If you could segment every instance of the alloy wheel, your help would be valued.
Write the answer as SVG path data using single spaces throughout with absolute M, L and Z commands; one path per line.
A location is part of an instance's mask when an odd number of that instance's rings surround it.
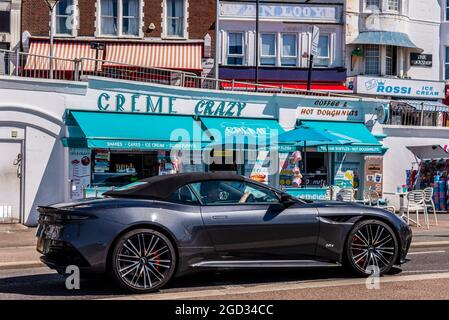
M 172 254 L 171 246 L 163 236 L 154 232 L 139 232 L 123 239 L 115 255 L 115 262 L 116 274 L 124 284 L 132 289 L 145 291 L 158 288 L 169 280 L 173 271 L 174 258 Z
M 366 274 L 371 274 L 377 271 L 381 274 L 389 270 L 393 265 L 397 255 L 397 246 L 395 237 L 390 228 L 378 222 L 374 222 L 372 223 L 365 223 L 356 228 L 352 234 L 349 245 L 349 257 L 354 267 L 360 272 Z

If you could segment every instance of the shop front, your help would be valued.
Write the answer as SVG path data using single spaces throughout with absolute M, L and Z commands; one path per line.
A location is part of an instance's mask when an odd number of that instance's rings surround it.
M 329 141 L 302 141 L 297 144 L 297 151 L 281 154 L 280 186 L 290 193 L 307 199 L 316 200 L 335 199 L 339 190 L 344 189 L 352 189 L 356 198 L 362 199 L 364 190 L 374 187 L 381 195 L 382 191 L 382 164 L 375 172 L 366 169 L 366 165 L 374 158 L 382 160 L 382 156 L 386 151 L 382 144 L 365 125 L 365 115 L 376 105 L 382 107 L 381 102 L 373 103 L 361 101 L 342 101 L 319 99 L 315 101 L 301 101 L 297 109 L 297 115 L 296 128 L 309 128 L 324 133 Z
M 210 171 L 214 172 L 227 171 L 247 176 L 260 182 L 275 185 L 277 170 L 270 167 L 277 165 L 277 145 L 274 138 L 284 131 L 275 118 L 270 116 L 257 117 L 253 109 L 247 113 L 246 108 L 257 104 L 238 101 L 225 101 L 201 99 L 194 101 L 172 97 L 144 97 L 136 93 L 124 93 L 100 92 L 97 99 L 97 110 L 68 109 L 65 114 L 66 135 L 62 140 L 69 153 L 69 178 L 71 182 L 71 199 L 95 196 L 99 196 L 107 190 L 119 188 L 152 176 L 187 172 Z M 143 111 L 142 100 L 148 111 Z M 273 162 L 270 157 L 276 157 Z
M 429 151 L 432 146 L 443 146 L 448 144 L 449 138 L 449 107 L 441 102 L 446 98 L 445 83 L 435 81 L 358 76 L 354 79 L 350 79 L 355 93 L 389 99 L 389 108 L 383 113 L 384 121 L 375 125 L 375 130 L 384 136 L 383 144 L 389 150 L 384 157 L 384 190 L 391 205 L 399 208 L 400 200 L 396 193 L 400 190 L 406 189 L 410 190 L 428 187 L 435 187 L 435 194 L 446 194 L 445 175 L 437 173 L 445 171 L 445 157 L 432 157 L 433 152 L 427 152 L 427 155 L 423 154 L 424 160 L 417 156 L 413 150 L 423 148 Z M 416 183 L 419 175 L 423 179 Z M 445 207 L 441 201 L 441 208 Z M 438 201 L 443 198 L 439 196 Z

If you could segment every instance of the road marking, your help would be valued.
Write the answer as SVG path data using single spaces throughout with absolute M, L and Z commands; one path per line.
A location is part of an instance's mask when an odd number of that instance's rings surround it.
M 401 272 L 402 274 L 405 273 L 438 273 L 449 272 L 449 269 L 444 269 L 440 270 L 406 270 Z
M 435 251 L 430 251 L 414 252 L 409 252 L 408 255 L 412 255 L 429 254 L 440 253 L 444 253 L 447 251 L 443 250 L 437 250 Z
M 165 292 L 149 294 L 127 296 L 101 299 L 104 300 L 165 300 L 184 299 L 199 298 L 215 296 L 224 296 L 242 294 L 246 294 L 263 293 L 277 291 L 284 291 L 304 289 L 333 287 L 359 285 L 366 285 L 366 278 L 359 278 L 357 279 L 344 279 L 340 280 L 336 279 L 329 280 L 307 281 L 299 281 L 285 282 L 257 285 L 249 287 L 243 287 L 239 286 L 233 287 L 230 286 L 226 288 L 220 287 L 209 289 L 195 291 L 173 292 Z M 442 273 L 438 273 L 398 276 L 388 276 L 380 278 L 380 284 L 385 283 L 400 282 L 445 279 L 449 278 L 449 271 Z

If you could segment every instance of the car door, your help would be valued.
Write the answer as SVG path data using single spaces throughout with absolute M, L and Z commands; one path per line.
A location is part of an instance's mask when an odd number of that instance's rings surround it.
M 318 230 L 317 210 L 311 205 L 298 203 L 287 208 L 281 203 L 277 194 L 268 188 L 247 182 L 237 181 L 208 181 L 192 185 L 193 189 L 198 193 L 202 203 L 201 212 L 205 227 L 218 254 L 222 257 L 255 260 L 266 260 L 279 259 L 286 260 L 307 259 L 314 256 L 316 246 Z M 242 199 L 247 193 L 251 194 L 246 199 Z M 215 192 L 215 200 L 209 197 Z

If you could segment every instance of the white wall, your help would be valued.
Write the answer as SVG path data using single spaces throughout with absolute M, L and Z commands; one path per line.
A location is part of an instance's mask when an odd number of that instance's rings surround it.
M 424 127 L 411 127 L 389 126 L 383 126 L 383 132 L 388 136 L 384 140 L 384 145 L 389 149 L 384 156 L 384 192 L 396 192 L 396 187 L 406 183 L 406 170 L 412 169 L 412 163 L 416 162 L 414 155 L 405 147 L 410 146 L 441 145 L 449 144 L 449 129 L 444 128 Z M 399 199 L 394 196 L 386 196 L 390 199 L 391 204 L 399 208 Z
M 440 80 L 441 69 L 440 58 L 440 33 L 441 11 L 440 0 L 413 1 L 402 0 L 402 8 L 400 13 L 396 14 L 388 12 L 374 12 L 364 9 L 365 0 L 348 0 L 346 17 L 347 25 L 346 40 L 347 46 L 346 65 L 348 69 L 348 76 L 354 76 L 363 73 L 364 65 L 363 58 L 358 58 L 354 70 L 350 71 L 351 61 L 351 52 L 358 46 L 350 44 L 357 38 L 359 32 L 368 31 L 385 31 L 406 33 L 414 44 L 423 49 L 422 53 L 433 55 L 433 67 L 424 67 L 410 66 L 410 53 L 419 51 L 412 49 L 401 48 L 398 53 L 398 70 L 401 70 L 400 75 L 414 79 Z M 385 71 L 385 47 L 383 47 L 381 55 L 383 76 Z

